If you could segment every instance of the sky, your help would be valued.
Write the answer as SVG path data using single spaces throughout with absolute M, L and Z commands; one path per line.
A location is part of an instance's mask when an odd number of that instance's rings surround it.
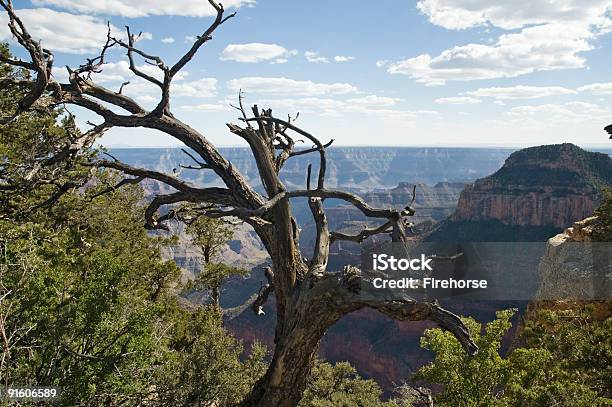
M 173 82 L 171 103 L 173 114 L 199 131 L 217 146 L 242 145 L 241 140 L 229 132 L 224 123 L 238 123 L 238 112 L 229 106 L 237 103 L 238 91 L 243 89 L 246 104 L 272 108 L 278 118 L 301 113 L 296 124 L 326 142 L 333 138 L 336 145 L 435 146 L 525 146 L 570 142 L 586 147 L 611 147 L 603 127 L 612 122 L 612 0 L 419 0 L 337 1 L 227 0 L 224 4 L 228 13 L 237 11 L 237 15 L 221 26 Z M 75 67 L 97 54 L 105 40 L 108 21 L 115 36 L 124 36 L 125 26 L 142 33 L 137 45 L 148 53 L 160 56 L 169 66 L 179 59 L 211 22 L 214 9 L 204 0 L 14 0 L 16 9 L 34 37 L 55 53 L 54 77 L 63 82 L 67 77 L 66 65 Z M 159 99 L 159 88 L 131 75 L 123 49 L 113 50 L 95 81 L 116 91 L 124 81 L 131 81 L 122 91 L 151 110 Z M 175 146 L 179 143 L 165 134 L 145 129 L 111 129 L 100 141 L 105 146 Z M 15 55 L 26 57 L 11 40 L 4 13 L 0 17 L 0 40 L 10 42 Z M 86 121 L 101 122 L 95 115 L 73 108 L 81 126 L 87 130 Z M 140 60 L 136 62 L 153 75 L 159 75 L 158 68 Z

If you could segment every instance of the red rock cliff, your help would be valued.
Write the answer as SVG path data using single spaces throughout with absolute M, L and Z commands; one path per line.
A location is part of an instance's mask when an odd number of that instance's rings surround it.
M 588 152 L 572 144 L 555 145 L 535 147 L 521 150 L 511 155 L 500 170 L 488 177 L 480 179 L 464 188 L 460 196 L 457 209 L 450 219 L 452 222 L 497 220 L 506 225 L 531 226 L 549 226 L 563 228 L 592 214 L 598 202 L 598 190 L 600 186 L 612 184 L 612 159 L 604 154 Z

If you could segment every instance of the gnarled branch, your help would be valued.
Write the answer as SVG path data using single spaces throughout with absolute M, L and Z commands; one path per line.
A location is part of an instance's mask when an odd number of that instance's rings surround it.
M 316 147 L 316 151 L 319 151 L 320 157 L 319 174 L 318 176 L 317 189 L 323 189 L 324 185 L 326 169 L 326 158 L 325 147 L 316 137 L 287 121 L 270 116 L 262 116 L 258 117 L 245 119 L 246 122 L 255 121 L 259 123 L 263 123 L 270 124 L 274 123 L 282 125 L 287 129 L 289 129 L 308 139 L 314 143 Z M 330 141 L 327 145 L 331 145 Z
M 365 228 L 361 230 L 358 234 L 352 235 L 339 232 L 335 231 L 331 233 L 330 244 L 332 244 L 337 241 L 343 240 L 344 241 L 351 241 L 357 243 L 361 243 L 370 237 L 379 234 L 383 233 L 387 233 L 392 226 L 392 222 L 387 222 L 377 227 L 371 228 Z
M 373 279 L 377 277 L 388 277 L 382 272 L 369 272 L 365 273 L 356 267 L 346 266 L 343 272 L 328 274 L 307 288 L 306 296 L 320 297 L 324 296 L 328 301 L 324 306 L 332 317 L 336 315 L 340 316 L 362 308 L 369 308 L 374 309 L 394 319 L 404 321 L 422 321 L 429 320 L 435 322 L 442 328 L 452 333 L 468 353 L 472 355 L 478 351 L 478 347 L 471 338 L 470 333 L 466 326 L 457 315 L 441 307 L 437 303 L 418 301 L 403 292 L 386 288 L 373 290 L 363 290 L 365 285 L 372 285 Z
M 20 45 L 27 50 L 31 58 L 31 62 L 26 62 L 10 58 L 0 57 L 0 61 L 5 63 L 34 71 L 37 75 L 33 86 L 31 86 L 27 94 L 17 104 L 16 111 L 11 115 L 4 118 L 0 118 L 0 124 L 5 124 L 10 122 L 16 118 L 22 113 L 29 109 L 37 102 L 38 102 L 49 84 L 53 62 L 53 54 L 48 50 L 42 47 L 40 43 L 36 42 L 31 36 L 20 18 L 15 14 L 11 0 L 0 0 L 0 6 L 7 12 L 9 19 L 8 27 L 12 34 L 17 40 Z

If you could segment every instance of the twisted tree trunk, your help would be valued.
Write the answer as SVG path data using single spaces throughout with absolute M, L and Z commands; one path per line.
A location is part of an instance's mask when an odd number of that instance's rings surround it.
M 360 287 L 364 284 L 371 284 L 373 278 L 379 277 L 383 274 L 365 274 L 356 267 L 345 267 L 342 272 L 324 274 L 318 277 L 312 277 L 300 281 L 286 309 L 283 323 L 277 323 L 274 356 L 267 372 L 255 386 L 248 398 L 243 402 L 242 406 L 296 406 L 301 398 L 321 339 L 327 330 L 345 315 L 365 307 L 369 307 L 397 320 L 408 321 L 430 320 L 453 333 L 468 353 L 473 354 L 477 349 L 464 325 L 457 316 L 434 303 L 418 302 L 408 296 L 385 290 L 374 294 L 369 290 L 362 291 Z M 277 330 L 282 325 L 283 331 Z
M 319 325 L 311 325 L 317 321 L 296 317 L 286 321 L 285 325 L 292 328 L 282 335 L 282 340 L 276 344 L 272 361 L 265 375 L 257 382 L 250 395 L 244 402 L 242 406 L 276 406 L 283 407 L 296 406 L 299 402 L 306 386 L 306 382 L 317 352 L 319 343 L 324 331 L 320 329 L 312 329 Z
M 283 315 L 278 314 L 277 318 L 284 318 L 277 325 L 273 358 L 266 373 L 256 384 L 248 398 L 243 402 L 242 406 L 277 406 L 282 407 L 296 406 L 300 401 L 322 337 L 328 328 L 335 323 L 340 314 L 335 312 L 331 302 L 315 288 L 316 281 L 302 281 L 296 286 L 296 291 L 287 304 Z M 301 270 L 296 270 L 299 276 Z

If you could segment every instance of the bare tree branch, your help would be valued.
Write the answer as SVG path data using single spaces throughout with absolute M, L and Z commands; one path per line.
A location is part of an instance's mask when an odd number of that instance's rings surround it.
M 361 243 L 370 237 L 379 234 L 386 233 L 393 229 L 395 222 L 393 221 L 389 221 L 376 227 L 362 229 L 358 234 L 352 235 L 339 232 L 336 231 L 331 234 L 331 244 L 339 240 L 350 241 L 357 243 Z M 410 206 L 416 201 L 416 186 L 414 184 L 412 198 L 410 202 L 400 214 L 402 218 L 413 215 L 416 211 Z M 404 222 L 404 228 L 412 228 L 413 224 L 408 222 Z
M 20 45 L 24 47 L 28 52 L 32 62 L 26 62 L 9 58 L 0 58 L 1 62 L 35 71 L 36 75 L 36 80 L 28 93 L 17 104 L 16 111 L 11 115 L 4 118 L 0 118 L 0 124 L 5 124 L 10 122 L 16 118 L 23 112 L 32 107 L 41 97 L 46 89 L 50 79 L 53 60 L 53 54 L 34 41 L 20 18 L 15 14 L 11 0 L 0 0 L 0 5 L 7 12 L 9 19 L 9 29 Z
M 212 39 L 211 35 L 220 25 L 236 15 L 236 13 L 233 13 L 223 18 L 224 10 L 222 5 L 212 0 L 208 0 L 209 3 L 217 12 L 216 18 L 209 28 L 205 30 L 203 34 L 199 35 L 194 43 L 187 53 L 185 54 L 170 68 L 169 73 L 170 77 L 174 77 L 194 56 L 202 45 L 206 42 Z
M 119 39 L 114 39 L 115 42 L 127 50 L 127 55 L 128 57 L 130 70 L 137 76 L 142 78 L 147 81 L 156 85 L 162 89 L 165 85 L 159 80 L 150 75 L 147 74 L 137 67 L 134 58 L 134 52 L 149 61 L 155 61 L 155 65 L 159 67 L 162 71 L 166 70 L 165 64 L 159 57 L 148 54 L 134 46 L 138 38 L 138 37 L 131 33 L 129 26 L 126 26 L 128 44 Z
M 290 154 L 290 157 L 293 157 L 307 154 L 318 151 L 320 149 L 316 146 L 314 146 L 314 147 L 306 149 L 295 151 Z M 327 148 L 331 146 L 335 140 L 331 138 L 331 140 L 322 146 L 325 148 Z
M 271 210 L 283 199 L 301 197 L 332 199 L 338 199 L 343 200 L 352 204 L 364 214 L 368 217 L 379 218 L 394 218 L 400 216 L 412 216 L 414 212 L 413 208 L 407 207 L 401 211 L 392 208 L 384 209 L 372 207 L 360 197 L 355 194 L 349 192 L 331 189 L 315 189 L 313 190 L 298 190 L 281 192 L 270 199 L 257 209 L 248 210 L 238 209 L 236 213 L 241 213 L 245 215 L 261 216 Z
M 181 151 L 190 157 L 197 165 L 197 167 L 186 165 L 180 165 L 181 168 L 191 169 L 195 169 L 199 170 L 204 169 L 210 169 L 211 167 L 195 158 L 192 154 L 183 148 L 181 148 Z
M 144 180 L 144 177 L 138 177 L 134 178 L 126 178 L 112 186 L 110 186 L 92 195 L 88 198 L 90 201 L 98 197 L 111 192 L 115 191 L 120 188 L 127 185 L 133 185 L 138 184 Z
M 375 228 L 365 228 L 361 230 L 358 234 L 354 235 L 345 234 L 340 232 L 335 231 L 331 233 L 330 245 L 339 240 L 350 241 L 357 243 L 361 243 L 370 237 L 379 234 L 383 233 L 387 233 L 392 226 L 392 222 L 387 222 Z
M 283 120 L 269 116 L 265 116 L 257 117 L 246 119 L 246 122 L 255 121 L 259 123 L 265 122 L 266 123 L 278 123 L 308 139 L 316 145 L 316 150 L 319 151 L 320 157 L 319 174 L 318 178 L 317 189 L 323 189 L 324 185 L 326 168 L 326 161 L 325 146 L 315 137 L 303 130 L 284 120 Z M 327 144 L 331 146 L 331 142 Z
M 377 277 L 388 277 L 382 272 L 369 272 L 365 274 L 359 269 L 348 265 L 343 272 L 328 274 L 317 283 L 307 295 L 319 298 L 324 292 L 331 303 L 327 306 L 332 309 L 336 309 L 337 315 L 342 315 L 365 307 L 374 309 L 396 320 L 409 321 L 418 321 L 431 320 L 454 335 L 469 354 L 475 354 L 479 349 L 472 339 L 466 326 L 457 315 L 440 307 L 437 303 L 416 301 L 404 292 L 388 289 L 378 289 L 375 294 L 370 290 L 361 290 L 365 285 L 372 286 L 372 280 Z
M 394 319 L 399 320 L 415 321 L 430 320 L 437 323 L 440 327 L 452 333 L 457 339 L 468 354 L 473 355 L 478 351 L 478 348 L 472 339 L 468 330 L 458 316 L 442 308 L 436 304 L 426 303 L 412 303 L 388 301 L 383 303 L 373 303 L 368 306 L 373 308 Z
M 197 191 L 197 188 L 176 177 L 159 172 L 140 168 L 133 167 L 118 161 L 101 160 L 94 163 L 99 167 L 112 168 L 134 176 L 151 179 L 164 183 L 180 191 L 186 192 L 191 191 Z
M 313 256 L 310 262 L 310 273 L 320 274 L 324 272 L 326 268 L 329 256 L 329 249 L 331 243 L 327 219 L 323 207 L 323 198 L 313 197 L 308 200 L 309 207 L 314 219 L 316 228 L 316 235 Z M 306 183 L 307 190 L 310 190 L 311 164 L 308 164 Z

